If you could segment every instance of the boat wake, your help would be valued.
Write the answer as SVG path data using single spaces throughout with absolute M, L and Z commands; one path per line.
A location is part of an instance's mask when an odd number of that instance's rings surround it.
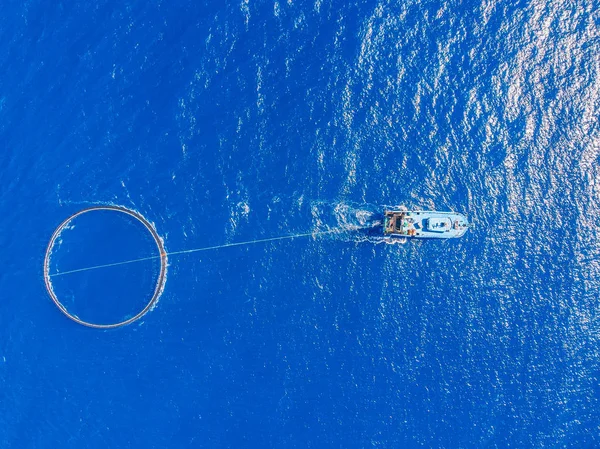
M 345 203 L 339 203 L 334 207 L 333 212 L 338 226 L 349 229 L 366 229 L 373 228 L 383 225 L 383 214 L 374 207 L 357 207 L 351 204 Z
M 326 228 L 338 228 L 344 230 L 338 237 L 346 241 L 360 243 L 381 244 L 398 245 L 407 243 L 407 239 L 394 237 L 384 236 L 382 230 L 384 219 L 383 211 L 384 207 L 371 204 L 356 204 L 349 202 L 331 203 L 316 201 L 311 204 L 311 211 L 315 228 L 319 229 Z M 398 209 L 404 206 L 393 206 Z

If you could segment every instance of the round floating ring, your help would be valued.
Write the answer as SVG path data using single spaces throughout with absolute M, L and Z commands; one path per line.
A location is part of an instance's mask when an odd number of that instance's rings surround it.
M 167 258 L 167 254 L 162 241 L 152 224 L 139 213 L 122 206 L 106 205 L 101 206 L 92 206 L 79 211 L 71 215 L 59 225 L 52 235 L 47 247 L 44 260 L 44 278 L 46 288 L 52 300 L 59 310 L 71 320 L 81 325 L 98 329 L 110 329 L 124 326 L 132 323 L 144 316 L 156 303 L 164 289 L 166 281 Z M 70 313 L 67 309 L 60 301 L 54 291 L 50 278 L 50 256 L 56 240 L 66 226 L 75 218 L 87 212 L 102 210 L 114 211 L 126 214 L 138 220 L 151 234 L 156 244 L 159 254 L 161 266 L 155 289 L 152 297 L 143 309 L 134 316 L 130 318 L 120 322 L 105 324 L 99 324 L 85 321 Z

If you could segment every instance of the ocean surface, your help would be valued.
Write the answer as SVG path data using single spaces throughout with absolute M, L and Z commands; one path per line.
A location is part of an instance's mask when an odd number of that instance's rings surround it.
M 45 2 L 8 0 L 2 4 L 0 31 L 0 448 L 600 448 L 600 5 L 597 0 L 498 2 L 240 0 L 236 2 L 158 1 Z M 43 264 L 47 243 L 60 222 L 85 207 L 115 204 L 137 211 L 153 223 L 168 252 L 307 233 L 315 235 L 169 256 L 165 289 L 154 309 L 129 326 L 107 331 L 86 328 L 69 320 L 52 302 L 44 287 Z M 97 322 L 119 321 L 135 315 L 151 298 L 161 264 L 157 258 L 55 277 L 52 284 L 64 305 L 80 318 Z M 158 255 L 152 237 L 142 225 L 118 213 L 94 211 L 76 218 L 61 235 L 51 254 L 52 273 Z M 464 212 L 474 225 L 462 239 L 391 244 L 378 234 L 377 224 L 386 205 Z

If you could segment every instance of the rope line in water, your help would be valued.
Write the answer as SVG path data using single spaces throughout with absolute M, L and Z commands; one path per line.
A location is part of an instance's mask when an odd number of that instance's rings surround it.
M 51 277 L 55 277 L 73 273 L 91 270 L 116 266 L 134 263 L 148 260 L 159 259 L 162 257 L 158 255 L 156 256 L 150 256 L 142 258 L 125 261 L 99 265 L 77 269 L 60 272 L 55 273 L 48 275 Z
M 212 250 L 231 247 L 262 243 L 273 241 L 284 240 L 304 237 L 343 232 L 347 229 L 336 228 L 331 230 L 307 233 L 261 239 L 249 241 L 224 244 L 220 245 L 170 252 L 159 255 L 146 257 L 124 261 L 100 265 L 93 266 L 49 274 L 50 277 L 60 276 L 80 272 L 135 263 L 148 260 L 159 259 L 165 256 L 179 255 Z M 363 228 L 355 228 L 359 230 Z
M 109 329 L 121 327 L 135 322 L 142 317 L 155 306 L 165 286 L 168 261 L 168 255 L 179 255 L 230 247 L 240 246 L 282 240 L 336 233 L 369 228 L 376 225 L 359 227 L 349 226 L 336 228 L 325 231 L 307 233 L 260 239 L 178 251 L 167 253 L 163 242 L 153 224 L 139 213 L 122 206 L 114 205 L 99 205 L 86 208 L 71 215 L 59 225 L 52 235 L 46 249 L 43 270 L 45 286 L 52 300 L 62 313 L 74 322 L 87 327 L 99 329 Z M 160 259 L 160 271 L 152 297 L 142 310 L 135 315 L 118 322 L 110 323 L 95 323 L 83 320 L 70 312 L 60 301 L 53 289 L 51 278 L 68 274 L 140 262 L 155 259 Z M 77 217 L 86 213 L 99 210 L 124 213 L 139 221 L 150 233 L 155 242 L 159 255 L 140 258 L 60 272 L 50 274 L 50 260 L 55 243 L 64 229 Z

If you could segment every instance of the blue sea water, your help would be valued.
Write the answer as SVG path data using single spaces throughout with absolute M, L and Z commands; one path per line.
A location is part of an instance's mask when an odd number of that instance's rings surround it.
M 287 0 L 223 2 L 29 2 L 5 1 L 0 18 L 0 239 L 3 267 L 0 273 L 0 448 L 481 448 L 600 448 L 600 301 L 600 183 L 600 22 L 598 1 L 438 2 L 409 1 L 336 2 Z M 118 204 L 138 211 L 154 224 L 168 252 L 370 224 L 387 204 L 464 212 L 475 225 L 462 239 L 391 245 L 362 230 L 170 256 L 166 286 L 157 306 L 136 324 L 102 332 L 76 325 L 59 312 L 45 291 L 42 267 L 46 246 L 55 228 L 71 213 L 96 204 Z M 80 316 L 101 321 L 129 317 L 149 299 L 158 271 L 157 260 L 56 277 L 53 282 L 61 299 Z M 90 214 L 64 232 L 52 258 L 56 271 L 155 255 L 152 240 L 143 228 L 107 213 Z

